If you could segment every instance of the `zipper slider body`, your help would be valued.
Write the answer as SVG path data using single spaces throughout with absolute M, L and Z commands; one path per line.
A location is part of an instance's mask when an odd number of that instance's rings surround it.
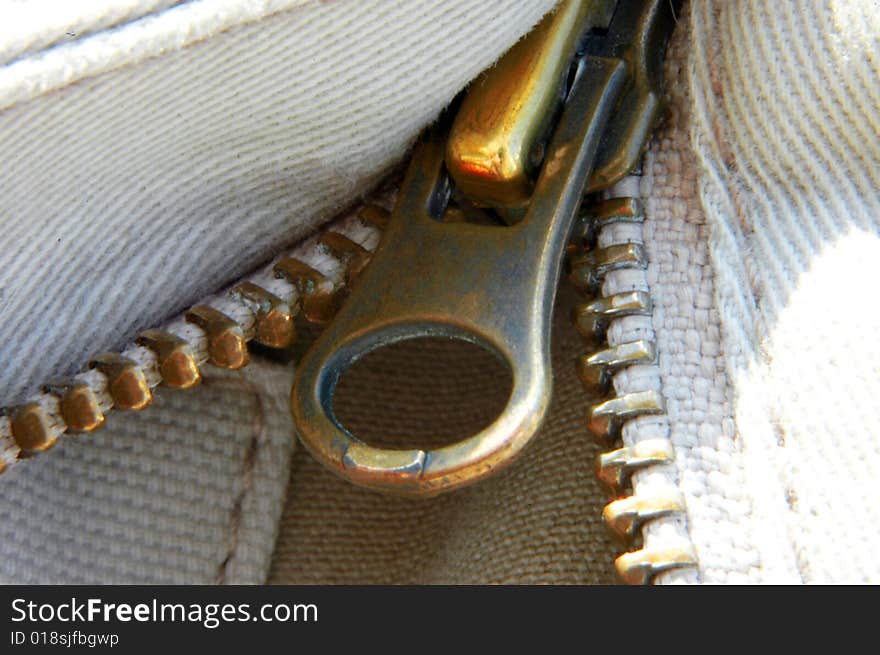
M 481 480 L 511 462 L 536 432 L 547 410 L 551 396 L 550 319 L 562 262 L 584 189 L 597 182 L 591 179 L 608 137 L 610 126 L 618 125 L 614 134 L 644 133 L 636 152 L 640 153 L 647 131 L 642 113 L 620 109 L 639 87 L 639 42 L 653 44 L 663 0 L 609 2 L 567 2 L 471 87 L 455 118 L 449 112 L 417 144 L 383 240 L 340 312 L 301 361 L 291 395 L 291 408 L 303 443 L 322 464 L 358 485 L 410 495 L 432 495 Z M 391 343 L 428 335 L 474 342 L 495 353 L 512 371 L 513 388 L 505 409 L 489 427 L 458 443 L 432 450 L 375 448 L 355 438 L 333 414 L 333 395 L 340 376 L 361 356 Z M 464 223 L 457 203 L 485 208 L 486 221 Z

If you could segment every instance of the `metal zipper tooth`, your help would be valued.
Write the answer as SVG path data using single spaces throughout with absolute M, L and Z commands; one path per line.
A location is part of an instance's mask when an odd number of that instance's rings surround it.
M 608 272 L 626 268 L 633 268 L 644 269 L 647 265 L 647 259 L 644 247 L 636 243 L 624 243 L 585 252 L 571 258 L 569 279 L 578 290 L 590 294 L 595 294 L 598 290 L 602 280 Z
M 331 254 L 345 264 L 345 279 L 347 284 L 351 285 L 366 267 L 370 260 L 372 254 L 358 243 L 347 236 L 335 231 L 328 231 L 319 238 L 318 243 L 328 248 Z
M 374 204 L 367 204 L 360 208 L 357 213 L 358 218 L 364 223 L 383 231 L 387 229 L 391 216 L 391 212 L 381 206 Z
M 251 282 L 242 282 L 232 289 L 231 295 L 247 306 L 255 314 L 254 340 L 268 347 L 282 349 L 289 347 L 296 340 L 295 315 L 295 310 L 287 303 L 280 298 L 261 287 Z
M 96 369 L 107 377 L 107 388 L 115 406 L 123 409 L 140 410 L 152 403 L 152 393 L 142 369 L 131 359 L 115 353 L 104 353 L 97 356 L 89 363 L 89 367 Z
M 660 573 L 676 569 L 695 567 L 698 563 L 694 550 L 688 546 L 679 546 L 660 549 L 642 549 L 622 554 L 614 562 L 619 575 L 627 584 L 636 585 L 643 585 L 651 583 L 654 577 Z
M 577 362 L 577 369 L 578 375 L 586 391 L 592 395 L 604 395 L 609 389 L 613 373 L 621 368 L 638 364 L 651 364 L 656 358 L 656 348 L 653 342 L 646 340 L 631 341 L 588 355 L 581 356 Z
M 651 439 L 601 454 L 597 457 L 596 468 L 597 476 L 618 495 L 628 483 L 632 474 L 636 471 L 652 466 L 672 463 L 674 454 L 670 441 L 666 439 Z
M 581 241 L 587 248 L 595 245 L 597 236 L 602 229 L 609 225 L 622 222 L 631 223 L 642 223 L 644 219 L 644 208 L 640 199 L 633 197 L 620 197 L 607 199 L 585 204 L 581 211 L 582 219 L 576 232 L 577 240 Z
M 66 424 L 68 432 L 90 432 L 103 426 L 106 419 L 97 395 L 86 382 L 74 380 L 50 383 L 44 386 L 43 392 L 55 395 L 59 398 L 59 405 L 61 417 Z
M 603 518 L 611 529 L 620 537 L 626 539 L 632 539 L 639 528 L 647 521 L 684 511 L 683 500 L 679 494 L 657 494 L 649 496 L 632 495 L 617 499 L 606 505 L 603 511 Z
M 570 280 L 581 292 L 597 294 L 609 272 L 627 269 L 644 270 L 648 262 L 638 231 L 629 230 L 619 233 L 626 242 L 610 244 L 595 250 L 600 231 L 616 223 L 642 223 L 645 209 L 637 198 L 608 198 L 584 208 L 585 220 L 577 234 L 582 244 L 572 247 L 569 260 Z M 613 375 L 630 367 L 649 365 L 656 361 L 656 344 L 647 338 L 609 346 L 581 357 L 577 361 L 578 375 L 590 397 L 603 396 L 610 390 Z M 612 531 L 625 540 L 637 540 L 643 526 L 649 522 L 684 513 L 684 502 L 681 494 L 658 491 L 647 493 L 632 493 L 616 499 L 604 508 L 602 516 Z M 636 391 L 605 399 L 587 410 L 587 428 L 603 445 L 610 445 L 620 438 L 623 425 L 638 417 L 665 414 L 665 402 L 660 391 L 650 389 L 645 391 Z M 599 455 L 596 466 L 598 477 L 618 495 L 624 494 L 633 474 L 675 461 L 672 445 L 668 439 L 650 439 Z M 604 342 L 608 329 L 613 321 L 629 316 L 651 316 L 653 305 L 650 295 L 643 291 L 631 291 L 594 299 L 575 308 L 573 319 L 577 330 L 593 344 Z M 657 548 L 648 544 L 643 548 L 621 555 L 615 563 L 622 580 L 630 584 L 648 584 L 660 572 L 697 565 L 692 547 Z
M 62 431 L 53 420 L 51 415 L 40 402 L 28 402 L 5 411 L 10 418 L 12 436 L 15 443 L 20 450 L 18 457 L 23 458 L 48 450 L 54 446 Z
M 140 334 L 135 341 L 155 353 L 157 361 L 157 367 L 164 383 L 173 388 L 185 389 L 190 388 L 200 383 L 201 375 L 192 349 L 188 342 L 176 335 L 157 329 L 149 329 Z
M 322 325 L 327 323 L 336 313 L 340 300 L 340 290 L 331 279 L 313 268 L 296 257 L 288 257 L 275 264 L 274 271 L 277 276 L 286 280 L 295 287 L 300 295 L 302 312 L 309 321 Z
M 64 432 L 88 432 L 104 425 L 106 413 L 113 408 L 140 410 L 152 403 L 152 388 L 161 383 L 174 388 L 192 387 L 201 377 L 200 366 L 207 362 L 235 369 L 248 363 L 247 339 L 275 348 L 288 348 L 296 338 L 295 317 L 300 314 L 315 322 L 327 322 L 336 308 L 338 297 L 329 302 L 321 295 L 328 290 L 337 297 L 354 277 L 347 269 L 363 265 L 359 257 L 368 256 L 377 244 L 390 213 L 377 204 L 361 207 L 359 213 L 333 222 L 329 239 L 310 238 L 273 266 L 256 273 L 225 292 L 193 308 L 161 330 L 145 330 L 124 353 L 102 353 L 90 360 L 87 371 L 67 380 L 46 384 L 38 401 L 0 409 L 0 474 L 16 461 L 51 447 Z M 320 271 L 302 260 L 312 262 Z
M 649 294 L 643 291 L 631 291 L 595 299 L 574 308 L 574 324 L 578 331 L 585 337 L 595 342 L 604 339 L 608 324 L 612 320 L 625 316 L 638 315 L 650 316 L 652 311 L 652 302 Z
M 587 425 L 589 430 L 600 443 L 608 444 L 619 436 L 622 425 L 627 421 L 641 416 L 661 414 L 665 413 L 665 405 L 662 395 L 657 391 L 651 390 L 628 394 L 610 399 L 590 407 L 587 414 Z
M 185 320 L 201 328 L 206 334 L 208 342 L 207 352 L 211 363 L 219 367 L 234 370 L 241 368 L 249 362 L 249 354 L 245 337 L 241 326 L 234 320 L 222 312 L 208 305 L 196 305 L 185 313 Z

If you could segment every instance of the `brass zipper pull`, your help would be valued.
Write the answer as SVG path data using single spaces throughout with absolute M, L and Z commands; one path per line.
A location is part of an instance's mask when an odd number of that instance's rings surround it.
M 478 481 L 508 464 L 534 435 L 548 407 L 550 395 L 549 324 L 560 268 L 584 188 L 611 184 L 629 171 L 640 153 L 656 113 L 652 57 L 662 52 L 669 25 L 661 25 L 660 1 L 593 2 L 569 0 L 472 85 L 455 116 L 445 115 L 417 146 L 382 243 L 337 316 L 300 363 L 290 402 L 303 444 L 328 468 L 359 485 L 406 494 L 432 495 Z M 490 426 L 462 442 L 434 450 L 392 450 L 373 447 L 358 440 L 335 417 L 332 406 L 337 381 L 349 366 L 364 354 L 392 343 L 424 336 L 442 336 L 479 343 L 505 361 L 513 373 L 513 389 L 505 410 Z M 635 293 L 581 308 L 582 330 L 599 338 L 607 320 L 621 314 L 650 312 L 650 299 Z M 634 246 L 582 262 L 604 270 L 644 263 L 644 253 Z M 607 418 L 598 410 L 594 419 L 606 432 L 615 430 L 618 407 Z M 605 370 L 633 353 L 611 353 L 607 360 L 588 364 Z M 600 178 L 592 177 L 600 148 L 603 163 Z M 646 399 L 632 399 L 643 413 Z M 650 398 L 652 404 L 662 407 L 662 398 Z

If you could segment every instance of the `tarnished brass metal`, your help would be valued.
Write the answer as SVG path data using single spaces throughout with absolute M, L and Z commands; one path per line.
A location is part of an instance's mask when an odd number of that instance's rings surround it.
M 595 47 L 607 56 L 619 57 L 626 61 L 631 83 L 621 98 L 601 142 L 596 164 L 587 184 L 587 192 L 592 193 L 609 187 L 629 173 L 637 164 L 660 114 L 663 79 L 663 63 L 667 43 L 675 24 L 675 15 L 681 0 L 619 0 L 608 31 L 612 38 L 602 40 Z M 588 40 L 586 47 L 587 52 L 592 52 L 592 45 Z
M 529 201 L 537 172 L 543 159 L 542 148 L 548 137 L 556 111 L 562 100 L 569 69 L 581 38 L 589 27 L 607 27 L 616 2 L 607 0 L 566 0 L 528 35 L 519 42 L 494 66 L 484 73 L 473 83 L 458 112 L 450 132 L 446 152 L 446 165 L 457 186 L 474 202 L 501 208 L 521 206 Z
M 637 364 L 647 364 L 654 361 L 656 354 L 655 346 L 653 342 L 645 340 L 639 340 L 632 342 L 623 343 L 613 347 L 580 357 L 577 362 L 577 369 L 579 377 L 588 393 L 595 395 L 602 395 L 608 390 L 613 373 L 620 368 Z
M 652 302 L 649 294 L 642 291 L 633 291 L 616 294 L 608 297 L 598 298 L 575 307 L 573 319 L 575 326 L 584 337 L 594 341 L 601 341 L 604 337 L 609 321 L 623 316 L 638 315 L 650 316 L 652 311 Z
M 46 385 L 43 390 L 59 397 L 59 404 L 61 415 L 67 427 L 67 432 L 90 432 L 103 426 L 105 419 L 96 395 L 86 383 L 73 380 L 68 382 L 57 382 Z
M 357 213 L 358 217 L 364 222 L 377 228 L 384 231 L 387 227 L 391 216 L 391 212 L 375 204 L 367 204 L 360 208 Z
M 155 329 L 150 329 L 145 331 L 137 337 L 136 342 L 154 352 L 157 358 L 157 366 L 164 383 L 171 387 L 184 389 L 193 387 L 201 381 L 201 375 L 190 346 L 186 341 L 171 333 Z
M 631 539 L 644 522 L 684 511 L 683 500 L 679 494 L 658 494 L 646 496 L 634 495 L 618 499 L 606 505 L 603 511 L 603 518 L 611 529 L 620 537 L 626 539 Z
M 97 369 L 107 377 L 108 383 L 108 391 L 116 407 L 124 409 L 139 410 L 144 408 L 152 402 L 152 395 L 143 372 L 139 366 L 129 358 L 113 353 L 105 353 L 97 356 L 89 363 L 89 367 Z
M 595 293 L 599 287 L 601 281 L 608 272 L 625 268 L 645 268 L 647 264 L 647 257 L 643 246 L 635 243 L 614 244 L 605 248 L 592 250 L 573 256 L 570 260 L 570 270 L 569 279 L 576 288 L 587 293 Z
M 665 411 L 665 404 L 662 396 L 658 391 L 652 391 L 636 392 L 613 398 L 593 406 L 587 412 L 587 427 L 600 443 L 607 444 L 617 437 L 622 423 L 629 419 L 644 415 L 661 414 Z
M 295 341 L 296 333 L 294 318 L 294 312 L 289 304 L 261 287 L 250 282 L 243 282 L 235 287 L 232 291 L 233 296 L 237 297 L 255 313 L 254 339 L 259 343 L 269 347 L 282 349 L 287 348 Z
M 550 397 L 549 330 L 552 305 L 565 247 L 598 140 L 623 81 L 621 63 L 611 59 L 587 58 L 574 81 L 523 219 L 512 226 L 490 226 L 467 222 L 442 222 L 451 189 L 443 168 L 448 120 L 441 120 L 416 149 L 385 236 L 352 296 L 300 363 L 291 399 L 292 411 L 303 443 L 317 459 L 340 475 L 360 485 L 414 495 L 431 495 L 478 481 L 508 464 L 534 435 L 548 407 Z M 398 341 L 425 336 L 442 336 L 475 342 L 497 354 L 512 370 L 514 387 L 505 410 L 490 426 L 461 442 L 434 450 L 387 450 L 366 445 L 345 429 L 333 414 L 333 396 L 338 379 L 355 360 L 373 350 Z
M 47 450 L 54 446 L 57 441 L 57 435 L 50 417 L 40 404 L 33 402 L 24 404 L 12 409 L 10 419 L 12 435 L 16 444 L 26 456 L 30 454 Z
M 245 337 L 241 326 L 227 315 L 208 305 L 197 305 L 185 313 L 185 320 L 196 325 L 205 331 L 208 341 L 208 354 L 210 362 L 218 367 L 235 370 L 245 366 L 249 361 L 249 354 Z
M 603 200 L 585 207 L 584 212 L 588 214 L 592 222 L 600 228 L 616 222 L 636 222 L 640 223 L 644 221 L 644 209 L 642 201 L 635 197 L 616 197 Z
M 674 457 L 672 446 L 668 439 L 650 439 L 612 451 L 600 454 L 597 459 L 596 467 L 598 477 L 618 494 L 626 486 L 633 472 L 647 467 L 672 462 Z
M 670 547 L 662 549 L 643 549 L 623 554 L 616 559 L 615 564 L 618 573 L 625 583 L 633 585 L 642 585 L 649 584 L 656 575 L 666 571 L 697 566 L 697 558 L 695 552 L 689 547 Z
M 594 247 L 599 233 L 603 228 L 611 224 L 620 222 L 639 223 L 644 222 L 644 210 L 641 202 L 638 198 L 628 197 L 621 197 L 608 199 L 582 207 L 574 236 L 574 243 L 579 246 Z M 581 251 L 578 246 L 576 251 Z
M 337 312 L 340 302 L 341 289 L 337 288 L 332 281 L 322 274 L 298 259 L 289 256 L 277 263 L 274 268 L 275 274 L 291 283 L 297 290 L 301 298 L 302 312 L 309 321 L 322 325 L 328 323 Z
M 345 271 L 346 283 L 351 285 L 366 267 L 371 258 L 371 253 L 362 246 L 343 234 L 329 230 L 320 237 L 319 243 L 329 249 L 332 255 L 345 264 Z

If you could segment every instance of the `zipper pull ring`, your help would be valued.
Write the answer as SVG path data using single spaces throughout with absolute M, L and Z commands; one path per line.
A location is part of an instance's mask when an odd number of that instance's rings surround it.
M 562 261 L 584 189 L 597 161 L 601 162 L 603 140 L 623 119 L 629 123 L 639 112 L 620 113 L 620 98 L 627 98 L 640 69 L 623 52 L 622 36 L 637 36 L 655 22 L 650 13 L 665 0 L 567 1 L 472 86 L 454 120 L 448 111 L 417 145 L 382 242 L 337 315 L 300 362 L 291 395 L 291 408 L 303 445 L 325 466 L 359 486 L 409 495 L 430 496 L 482 480 L 511 462 L 538 430 L 551 398 L 550 322 Z M 506 408 L 486 429 L 457 443 L 433 450 L 376 448 L 356 439 L 333 414 L 333 395 L 341 375 L 360 357 L 392 343 L 431 335 L 473 342 L 496 354 L 512 371 L 513 387 Z M 495 223 L 462 221 L 474 213 L 496 217 Z M 602 28 L 597 41 L 589 41 L 591 27 Z M 496 168 L 497 155 L 507 157 Z
M 302 441 L 317 459 L 350 481 L 367 487 L 417 495 L 431 495 L 481 480 L 512 460 L 535 433 L 549 405 L 551 390 L 549 336 L 551 313 L 565 247 L 604 124 L 622 85 L 624 74 L 620 61 L 592 59 L 576 81 L 523 220 L 506 227 L 442 221 L 453 185 L 444 167 L 445 133 L 443 126 L 433 130 L 417 147 L 384 238 L 352 295 L 300 364 L 291 399 L 293 413 Z M 512 370 L 513 388 L 506 408 L 490 426 L 462 442 L 434 450 L 391 450 L 368 446 L 346 430 L 333 414 L 332 398 L 339 377 L 358 357 L 393 342 L 425 336 L 441 336 L 474 342 L 496 353 Z

